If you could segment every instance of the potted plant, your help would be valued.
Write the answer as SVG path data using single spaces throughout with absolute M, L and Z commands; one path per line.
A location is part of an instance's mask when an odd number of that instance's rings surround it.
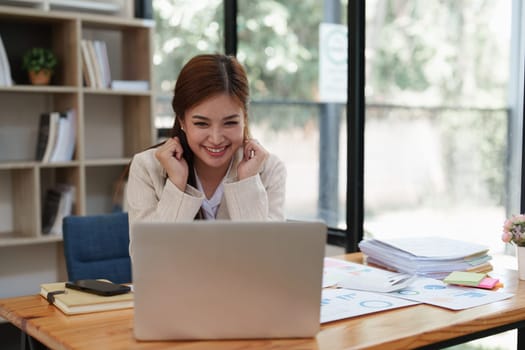
M 505 221 L 503 227 L 503 232 L 501 237 L 504 243 L 511 243 L 516 246 L 516 253 L 518 265 L 519 278 L 522 280 L 525 280 L 525 214 L 514 215 Z
M 32 84 L 37 85 L 47 85 L 49 82 L 56 66 L 58 62 L 56 56 L 51 50 L 44 48 L 32 48 L 26 52 L 23 57 L 22 67 L 27 70 Z

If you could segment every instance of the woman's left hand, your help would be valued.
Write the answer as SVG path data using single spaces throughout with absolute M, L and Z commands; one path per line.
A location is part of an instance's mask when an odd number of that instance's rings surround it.
M 268 151 L 254 139 L 250 139 L 245 141 L 244 146 L 243 158 L 239 164 L 237 170 L 239 181 L 249 177 L 256 175 L 260 170 L 262 165 L 269 155 Z

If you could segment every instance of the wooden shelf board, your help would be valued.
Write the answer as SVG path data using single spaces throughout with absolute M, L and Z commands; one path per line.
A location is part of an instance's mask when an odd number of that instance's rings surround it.
M 156 25 L 153 19 L 142 19 L 118 17 L 111 15 L 94 14 L 88 13 L 58 10 L 44 11 L 40 9 L 12 6 L 0 5 L 0 17 L 7 17 L 14 18 L 18 17 L 24 20 L 73 20 L 77 19 L 82 21 L 84 25 L 91 27 L 100 27 L 120 29 L 126 27 L 148 28 L 152 28 Z
M 85 160 L 84 163 L 85 166 L 104 166 L 123 165 L 127 165 L 131 160 L 131 158 L 110 158 L 106 159 L 95 159 Z
M 73 167 L 81 165 L 79 161 L 68 161 L 66 162 L 55 162 L 45 163 L 37 162 L 37 165 L 42 168 L 48 168 L 67 167 Z
M 59 162 L 45 163 L 38 162 L 34 161 L 0 161 L 0 170 L 30 169 L 35 167 L 46 168 L 51 168 L 74 167 L 80 165 L 80 161 Z
M 61 242 L 63 239 L 61 235 L 54 235 L 34 237 L 26 236 L 22 236 L 18 234 L 14 233 L 0 233 L 0 247 L 29 245 L 50 243 L 57 242 Z
M 0 91 L 5 92 L 41 93 L 78 93 L 78 88 L 71 86 L 58 86 L 50 85 L 44 86 L 22 85 L 7 86 L 9 87 L 4 86 L 0 87 Z
M 23 7 L 0 5 L 0 16 L 5 17 L 7 16 L 11 19 L 21 18 L 24 20 L 51 20 L 58 19 L 67 20 L 71 19 L 72 15 L 61 12 L 52 14 L 48 12 L 37 9 Z
M 0 163 L 0 170 L 21 169 L 28 169 L 32 168 L 36 166 L 37 162 L 31 161 L 3 161 L 1 162 Z
M 146 28 L 155 28 L 155 21 L 151 19 L 126 18 L 122 17 L 108 16 L 84 13 L 79 15 L 79 17 L 82 21 L 84 26 L 95 28 L 99 27 L 120 29 L 124 27 L 129 28 L 129 27 Z
M 102 89 L 98 88 L 90 88 L 84 87 L 82 91 L 86 94 L 111 95 L 121 95 L 142 96 L 150 96 L 154 93 L 150 90 L 145 91 L 125 90 Z

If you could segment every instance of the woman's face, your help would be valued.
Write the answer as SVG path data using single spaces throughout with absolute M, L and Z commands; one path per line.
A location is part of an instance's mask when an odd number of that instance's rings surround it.
M 212 97 L 187 110 L 181 124 L 186 134 L 188 143 L 195 156 L 194 160 L 197 171 L 201 171 L 212 168 L 222 171 L 226 171 L 234 154 L 243 144 L 244 116 L 243 110 L 237 101 L 227 94 L 221 94 Z

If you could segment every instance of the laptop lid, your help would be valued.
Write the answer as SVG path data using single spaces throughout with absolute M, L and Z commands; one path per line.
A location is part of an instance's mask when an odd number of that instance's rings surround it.
M 184 223 L 135 223 L 131 230 L 133 245 L 132 267 L 135 305 L 134 314 L 134 334 L 138 340 L 281 338 L 314 336 L 320 330 L 320 309 L 323 263 L 327 227 L 321 222 L 244 222 L 222 221 L 195 221 Z

